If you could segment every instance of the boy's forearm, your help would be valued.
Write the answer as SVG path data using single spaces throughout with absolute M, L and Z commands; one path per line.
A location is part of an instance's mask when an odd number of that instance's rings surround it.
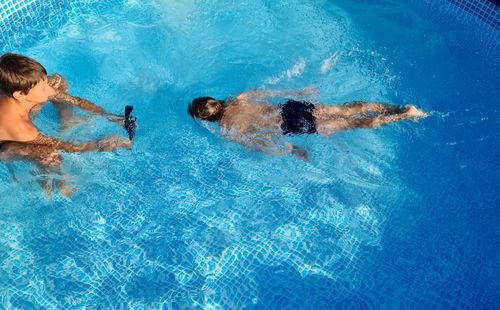
M 270 97 L 283 96 L 297 96 L 301 94 L 301 91 L 293 90 L 275 90 L 270 92 Z
M 285 96 L 291 96 L 293 97 L 301 95 L 302 93 L 301 91 L 291 90 L 278 90 L 260 91 L 257 90 L 249 92 L 243 94 L 243 98 L 261 98 L 261 99 L 270 97 Z
M 234 135 L 225 136 L 234 142 L 235 142 L 243 146 L 248 149 L 250 149 L 268 154 L 279 155 L 291 154 L 292 150 L 289 143 L 285 143 L 285 148 L 277 148 L 277 145 L 270 139 L 270 135 L 263 135 L 269 139 L 248 138 L 243 136 Z
M 269 140 L 265 141 L 261 140 L 254 140 L 248 147 L 252 148 L 258 151 L 269 154 L 278 155 L 283 155 L 290 154 L 291 150 L 287 147 L 283 148 L 279 148 L 275 143 Z
M 75 96 L 71 96 L 68 92 L 68 84 L 64 77 L 58 74 L 55 74 L 49 77 L 49 85 L 53 88 L 54 94 L 48 99 L 56 102 L 61 102 L 75 106 L 80 108 L 100 115 L 107 116 L 122 116 L 117 114 L 108 113 L 102 108 L 96 104 L 88 100 Z
M 33 144 L 31 145 L 36 145 L 52 147 L 56 149 L 61 149 L 67 152 L 83 152 L 97 150 L 98 148 L 98 144 L 99 140 L 81 143 L 80 145 L 77 145 L 66 142 L 59 139 L 41 134 L 39 134 L 35 139 L 26 143 Z
M 99 140 L 96 140 L 82 143 L 76 148 L 79 149 L 73 152 L 86 152 L 99 150 Z
M 96 104 L 95 104 L 88 100 L 78 97 L 73 96 L 66 94 L 59 94 L 52 98 L 53 101 L 59 102 L 63 102 L 80 108 L 87 111 L 104 116 L 117 116 L 116 114 L 108 113 L 101 107 Z

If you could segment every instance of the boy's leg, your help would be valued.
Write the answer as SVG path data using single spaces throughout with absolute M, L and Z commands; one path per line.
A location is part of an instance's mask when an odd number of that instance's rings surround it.
M 51 197 L 53 192 L 53 186 L 54 180 L 51 169 L 46 169 L 47 167 L 41 164 L 38 164 L 38 169 L 36 172 L 32 172 L 32 173 L 36 179 L 37 182 L 42 189 L 48 197 Z
M 38 170 L 37 181 L 41 187 L 49 197 L 51 196 L 53 191 L 54 185 L 58 188 L 60 194 L 66 197 L 71 197 L 76 190 L 71 185 L 69 176 L 63 173 L 61 169 L 60 164 L 49 164 L 37 162 Z
M 398 110 L 387 116 L 372 116 L 355 118 L 357 117 L 350 117 L 327 120 L 318 120 L 316 125 L 318 133 L 325 135 L 331 135 L 338 131 L 359 128 L 372 128 L 409 118 L 417 118 L 426 117 L 425 113 L 417 109 L 413 106 L 407 106 Z
M 373 102 L 369 102 L 357 101 L 350 103 L 346 104 L 337 106 L 333 106 L 320 104 L 316 105 L 315 114 L 316 118 L 323 119 L 333 118 L 337 117 L 350 117 L 368 115 L 374 116 L 373 114 L 387 115 L 403 113 L 405 109 L 401 107 L 396 105 L 384 104 Z
M 68 197 L 71 196 L 74 191 L 69 182 L 69 176 L 65 175 L 61 170 L 61 166 L 63 159 L 56 149 L 50 147 L 33 145 L 15 142 L 4 142 L 0 151 L 0 160 L 6 163 L 14 179 L 16 178 L 14 172 L 10 165 L 12 161 L 20 160 L 32 162 L 36 164 L 38 168 L 38 172 L 33 174 L 37 177 L 37 181 L 48 196 L 52 195 L 54 183 L 58 187 L 61 194 Z
M 384 105 L 377 103 L 371 103 L 358 101 L 346 104 L 334 106 L 321 104 L 316 104 L 314 114 L 316 118 L 322 119 L 326 119 L 338 117 L 350 117 L 355 116 L 360 114 L 377 113 L 382 113 L 384 110 Z
M 49 147 L 40 147 L 32 146 L 26 159 L 31 161 L 37 164 L 38 170 L 36 174 L 37 181 L 42 188 L 49 197 L 52 195 L 54 185 L 58 188 L 61 195 L 68 197 L 72 196 L 74 189 L 70 184 L 69 177 L 62 172 L 61 167 L 63 159 L 57 150 Z
M 348 122 L 351 128 L 371 128 L 381 126 L 390 123 L 399 121 L 410 117 L 405 112 L 398 114 L 393 114 L 389 116 L 377 116 L 371 117 L 357 118 L 349 119 Z

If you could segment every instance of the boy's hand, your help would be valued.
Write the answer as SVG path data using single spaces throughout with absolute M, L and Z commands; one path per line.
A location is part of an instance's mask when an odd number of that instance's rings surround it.
M 97 150 L 100 152 L 105 152 L 112 151 L 118 148 L 131 148 L 132 144 L 130 140 L 123 138 L 119 136 L 108 136 L 98 141 L 97 146 Z
M 297 96 L 308 100 L 317 100 L 319 97 L 319 93 L 317 88 L 313 85 L 308 85 L 310 86 L 305 87 L 297 92 Z
M 106 114 L 108 121 L 122 125 L 124 125 L 124 116 L 122 115 L 114 114 L 110 113 L 106 113 Z
M 299 159 L 306 162 L 310 162 L 310 159 L 308 150 L 301 148 L 297 146 L 293 145 L 292 147 L 291 154 L 298 159 Z
M 319 94 L 318 90 L 315 85 L 310 85 L 297 92 L 298 96 L 305 97 L 307 97 L 306 96 L 311 98 L 314 99 L 318 98 Z

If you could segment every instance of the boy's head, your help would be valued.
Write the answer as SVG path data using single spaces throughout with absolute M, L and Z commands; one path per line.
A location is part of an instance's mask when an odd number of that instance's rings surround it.
M 16 54 L 6 53 L 0 57 L 0 93 L 18 100 L 25 100 L 37 103 L 43 102 L 48 100 L 50 88 L 47 83 L 47 71 L 40 63 L 30 58 Z
M 191 117 L 213 122 L 215 121 L 219 121 L 223 114 L 224 106 L 224 101 L 220 101 L 215 99 L 211 97 L 198 97 L 193 100 L 189 105 L 188 112 Z

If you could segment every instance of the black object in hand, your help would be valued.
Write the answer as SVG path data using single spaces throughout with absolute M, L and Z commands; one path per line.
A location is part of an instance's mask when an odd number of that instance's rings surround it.
M 133 111 L 133 106 L 126 106 L 125 108 L 124 123 L 124 127 L 127 132 L 128 132 L 129 138 L 131 141 L 134 137 L 137 126 L 136 121 L 136 117 L 131 116 L 131 112 Z

